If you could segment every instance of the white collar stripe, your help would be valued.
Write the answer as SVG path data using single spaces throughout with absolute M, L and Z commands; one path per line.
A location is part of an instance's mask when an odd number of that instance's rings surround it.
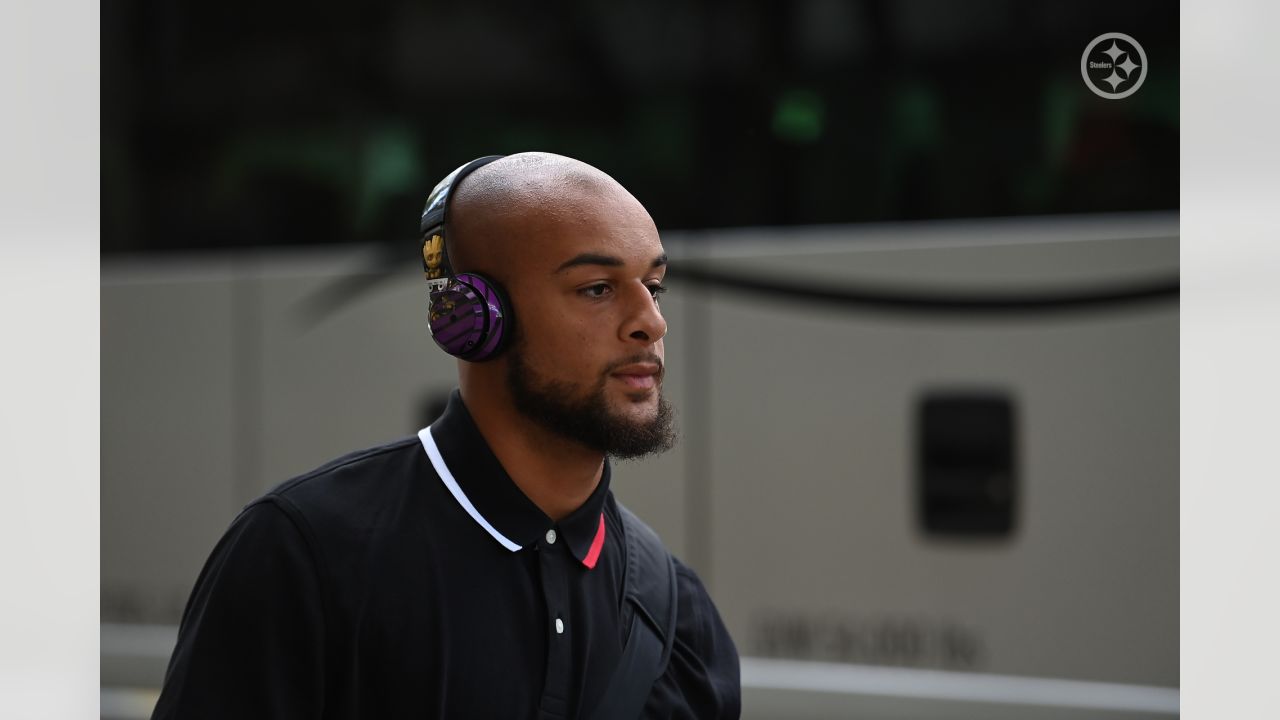
M 458 484 L 448 468 L 430 432 L 430 426 L 419 431 L 418 435 L 434 468 L 444 484 L 463 509 L 484 529 L 496 540 L 507 549 L 514 552 L 520 550 L 521 546 L 511 541 L 496 529 L 477 511 Z

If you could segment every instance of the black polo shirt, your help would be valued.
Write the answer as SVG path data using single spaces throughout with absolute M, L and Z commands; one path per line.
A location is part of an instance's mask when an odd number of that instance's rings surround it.
M 455 390 L 444 416 L 416 437 L 351 454 L 283 484 L 247 506 L 228 529 L 203 568 L 187 607 L 154 718 L 586 718 L 597 704 L 619 658 L 626 630 L 618 623 L 626 546 L 606 462 L 600 485 L 582 507 L 557 524 L 518 489 L 487 446 Z M 692 571 L 677 561 L 678 609 L 677 633 L 669 666 L 650 694 L 643 716 L 667 718 L 737 718 L 741 707 L 737 651 L 703 585 Z

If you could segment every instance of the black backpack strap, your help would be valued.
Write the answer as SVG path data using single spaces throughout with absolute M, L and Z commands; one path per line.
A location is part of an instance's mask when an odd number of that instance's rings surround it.
M 639 717 L 654 683 L 665 671 L 674 641 L 677 611 L 675 566 L 672 558 L 654 531 L 618 502 L 617 507 L 621 517 L 626 540 L 627 562 L 623 580 L 623 604 L 621 617 L 625 623 L 630 616 L 628 633 L 619 664 L 607 684 L 603 698 L 591 717 L 597 720 L 622 720 Z

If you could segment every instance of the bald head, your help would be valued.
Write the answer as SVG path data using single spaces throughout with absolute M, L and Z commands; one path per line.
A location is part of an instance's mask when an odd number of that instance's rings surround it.
M 505 283 L 528 252 L 535 252 L 547 234 L 564 228 L 588 225 L 603 213 L 626 217 L 652 228 L 653 222 L 639 202 L 607 173 L 580 161 L 552 153 L 528 152 L 503 157 L 472 172 L 454 192 L 449 217 L 448 251 L 454 272 L 481 272 Z

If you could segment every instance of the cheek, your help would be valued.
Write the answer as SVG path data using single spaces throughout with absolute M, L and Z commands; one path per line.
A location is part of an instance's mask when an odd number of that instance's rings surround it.
M 590 326 L 579 324 L 575 324 L 569 327 L 565 327 L 559 335 L 559 340 L 557 347 L 560 353 L 559 360 L 567 367 L 582 368 L 592 366 L 599 343 Z
M 577 352 L 589 344 L 593 331 L 590 319 L 574 313 L 571 307 L 549 300 L 544 302 L 521 303 L 515 307 L 517 322 L 521 323 L 522 329 L 528 336 L 535 336 L 542 340 L 541 347 L 564 352 Z
M 554 371 L 558 367 L 576 366 L 589 348 L 590 328 L 585 323 L 579 322 L 553 307 L 523 305 L 516 308 L 517 321 L 520 325 L 526 352 L 546 368 Z

